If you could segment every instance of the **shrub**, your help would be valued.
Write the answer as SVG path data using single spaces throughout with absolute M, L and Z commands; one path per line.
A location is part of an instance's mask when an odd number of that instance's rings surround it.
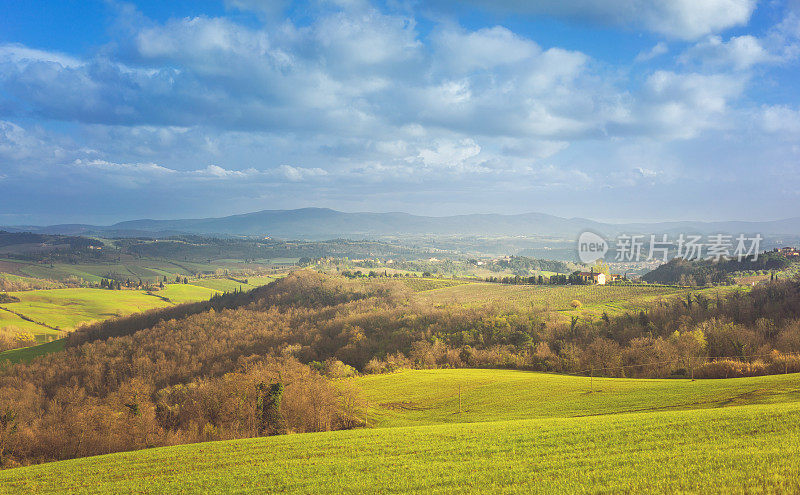
M 0 328 L 0 351 L 32 346 L 36 344 L 36 340 L 32 334 L 14 326 L 9 326 Z

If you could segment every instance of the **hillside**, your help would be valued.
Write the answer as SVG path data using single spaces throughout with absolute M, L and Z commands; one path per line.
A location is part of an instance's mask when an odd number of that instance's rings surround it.
M 744 492 L 786 492 L 799 490 L 800 466 L 789 453 L 800 449 L 800 406 L 797 402 L 799 375 L 681 383 L 607 379 L 594 382 L 594 392 L 588 395 L 589 379 L 506 371 L 446 370 L 408 373 L 355 380 L 370 395 L 378 394 L 386 404 L 407 404 L 395 407 L 396 417 L 415 416 L 414 427 L 376 428 L 282 436 L 177 446 L 102 456 L 0 471 L 0 483 L 9 493 L 65 491 L 87 493 L 242 492 L 361 493 L 365 490 L 440 493 L 466 493 L 479 489 L 485 492 L 528 493 L 620 491 L 669 493 L 679 491 L 717 492 L 735 488 Z M 465 391 L 464 410 L 484 418 L 478 424 L 473 417 L 441 424 L 435 414 L 419 419 L 431 402 L 408 404 L 409 392 L 429 389 L 430 380 L 440 376 L 447 385 L 442 392 L 455 393 L 452 384 L 461 382 Z M 616 397 L 627 397 L 634 411 L 642 407 L 648 411 L 632 412 L 613 404 Z M 655 390 L 666 391 L 673 384 L 681 390 L 667 399 Z M 452 395 L 446 408 L 454 419 L 458 414 Z M 575 408 L 573 400 L 583 396 L 586 409 Z M 677 397 L 682 410 L 668 409 Z M 509 391 L 538 391 L 510 396 Z M 546 394 L 555 380 L 559 387 Z
M 734 260 L 715 262 L 706 260 L 688 261 L 681 258 L 675 258 L 642 276 L 642 280 L 652 283 L 690 285 L 733 284 L 734 274 L 741 273 L 772 273 L 779 274 L 786 278 L 797 271 L 799 262 L 775 252 L 765 252 L 755 261 L 749 259 L 740 261 Z
M 800 397 L 800 375 L 792 374 L 733 379 L 701 380 L 596 378 L 506 370 L 439 369 L 435 370 L 407 370 L 395 373 L 360 377 L 351 381 L 361 390 L 369 406 L 370 425 L 381 427 L 416 426 L 431 424 L 484 422 L 620 414 L 624 413 L 705 409 L 753 404 L 796 402 Z
M 164 308 L 89 325 L 69 334 L 64 349 L 25 363 L 0 365 L 2 466 L 8 467 L 163 446 L 288 433 L 306 433 L 357 428 L 366 425 L 418 425 L 473 421 L 523 420 L 668 408 L 683 409 L 745 403 L 782 402 L 797 395 L 794 374 L 800 370 L 798 339 L 800 281 L 783 281 L 728 293 L 647 291 L 636 295 L 636 287 L 541 287 L 520 293 L 519 287 L 494 284 L 407 284 L 395 278 L 349 279 L 302 270 L 254 290 L 216 295 L 208 301 Z M 675 378 L 760 377 L 749 381 L 693 382 Z M 560 376 L 489 371 L 497 368 L 557 372 Z M 350 382 L 337 381 L 358 372 L 373 376 Z M 474 371 L 423 371 L 432 368 L 481 368 Z M 461 299 L 451 296 L 472 286 L 478 290 Z M 477 303 L 482 290 L 494 299 Z M 569 298 L 590 288 L 574 305 Z M 668 378 L 672 380 L 643 381 L 630 378 Z M 412 373 L 391 373 L 403 369 L 420 369 Z M 460 391 L 461 413 L 455 406 Z M 600 380 L 598 376 L 625 378 Z
M 99 234 L 119 236 L 138 236 L 146 234 L 174 235 L 178 233 L 242 235 L 267 235 L 280 238 L 320 240 L 347 237 L 363 237 L 409 235 L 507 235 L 550 236 L 573 239 L 584 230 L 592 230 L 608 235 L 626 232 L 661 233 L 756 233 L 775 235 L 785 234 L 795 236 L 800 229 L 800 217 L 768 222 L 674 222 L 611 224 L 580 218 L 566 218 L 540 213 L 529 213 L 512 215 L 490 214 L 479 214 L 433 217 L 396 212 L 381 213 L 343 212 L 325 208 L 303 208 L 292 210 L 271 210 L 214 218 L 163 220 L 131 220 L 109 226 L 59 225 L 44 227 L 27 226 L 7 229 L 60 234 Z

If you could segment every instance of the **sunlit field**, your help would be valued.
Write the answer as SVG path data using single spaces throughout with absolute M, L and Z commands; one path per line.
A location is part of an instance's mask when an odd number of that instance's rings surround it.
M 87 493 L 242 492 L 350 493 L 397 491 L 436 493 L 506 493 L 694 491 L 789 492 L 800 490 L 800 464 L 790 453 L 800 450 L 800 377 L 796 375 L 696 382 L 669 380 L 592 380 L 587 378 L 491 370 L 440 370 L 408 372 L 353 380 L 374 404 L 370 429 L 306 434 L 176 446 L 58 462 L 0 472 L 0 481 L 9 493 L 66 491 Z M 461 414 L 458 410 L 458 389 L 462 395 Z
M 746 290 L 745 288 L 727 287 L 719 287 L 699 289 L 659 286 L 637 285 L 633 286 L 567 285 L 514 285 L 491 283 L 470 283 L 447 287 L 443 287 L 438 290 L 421 292 L 418 297 L 436 304 L 460 304 L 466 306 L 501 305 L 511 311 L 515 307 L 528 309 L 532 308 L 556 312 L 566 315 L 581 315 L 599 317 L 605 312 L 615 314 L 642 309 L 655 302 L 669 298 L 700 294 L 713 298 L 718 292 L 722 294 L 734 290 Z M 580 303 L 579 309 L 573 306 L 573 300 Z

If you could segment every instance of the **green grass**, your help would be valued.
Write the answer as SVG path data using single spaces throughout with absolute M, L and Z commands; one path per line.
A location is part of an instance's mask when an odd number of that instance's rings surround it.
M 362 389 L 369 404 L 370 424 L 388 427 L 460 422 L 478 422 L 535 418 L 568 417 L 643 411 L 708 408 L 727 405 L 800 401 L 800 375 L 795 374 L 719 380 L 593 378 L 509 370 L 443 369 L 404 371 L 390 374 L 366 376 L 352 380 Z M 461 413 L 459 413 L 459 388 L 461 392 Z
M 228 278 L 207 278 L 190 281 L 191 285 L 209 288 L 217 291 L 226 292 L 231 292 L 235 290 L 242 290 L 246 291 L 262 285 L 265 285 L 275 280 L 275 277 L 243 277 L 233 277 L 237 279 L 236 281 Z M 248 283 L 244 283 L 237 280 L 242 280 L 246 279 Z
M 396 414 L 378 419 L 377 425 L 420 424 L 412 425 L 185 445 L 87 458 L 0 471 L 0 492 L 159 493 L 257 492 L 328 493 L 400 492 L 431 493 L 499 493 L 694 492 L 783 493 L 800 491 L 800 463 L 794 454 L 800 450 L 800 375 L 701 381 L 595 379 L 596 392 L 588 393 L 589 379 L 513 371 L 485 370 L 414 371 L 355 379 L 371 401 L 412 402 L 420 409 L 392 409 Z M 461 384 L 465 414 L 458 423 L 442 415 L 459 416 L 452 396 Z
M 118 274 L 124 278 L 129 278 L 133 281 L 141 280 L 149 282 L 159 282 L 165 275 L 170 282 L 174 280 L 176 275 L 191 277 L 198 273 L 212 273 L 218 270 L 227 270 L 256 269 L 263 268 L 263 265 L 246 264 L 232 260 L 217 260 L 206 262 L 178 261 L 172 261 L 161 259 L 137 258 L 122 254 L 122 260 L 118 262 L 103 262 L 72 264 L 62 263 L 47 263 L 13 262 L 7 266 L 12 267 L 15 274 L 28 277 L 57 280 L 63 280 L 69 277 L 77 277 L 92 283 L 99 283 L 101 279 L 110 273 Z
M 209 278 L 207 279 L 201 279 L 189 282 L 193 285 L 207 288 L 223 292 L 229 292 L 237 290 L 241 287 L 246 290 L 252 287 L 229 279 L 219 278 Z
M 9 327 L 16 327 L 28 332 L 36 336 L 40 336 L 44 338 L 45 336 L 58 334 L 58 332 L 44 326 L 28 321 L 13 313 L 0 309 L 0 328 Z M 0 307 L 3 307 L 9 303 L 2 303 Z
M 194 284 L 167 284 L 165 288 L 150 294 L 141 290 L 111 290 L 88 288 L 78 288 L 22 291 L 8 293 L 21 300 L 17 302 L 0 304 L 0 306 L 30 318 L 33 322 L 26 320 L 11 312 L 0 309 L 0 328 L 12 326 L 31 333 L 40 342 L 46 343 L 81 324 L 182 303 L 206 300 L 219 291 L 212 288 L 199 286 Z M 8 359 L 14 362 L 29 360 L 36 356 L 59 350 L 58 345 L 42 344 L 42 345 L 0 353 L 0 362 Z M 242 289 L 247 290 L 274 280 L 270 277 L 255 277 Z
M 281 275 L 269 276 L 262 276 L 248 277 L 249 284 L 255 287 L 266 285 L 286 275 L 282 274 Z
M 610 286 L 588 285 L 566 286 L 544 286 L 510 285 L 491 283 L 469 283 L 427 292 L 422 292 L 417 296 L 436 304 L 446 304 L 453 303 L 469 306 L 499 305 L 504 309 L 513 311 L 515 307 L 535 308 L 541 310 L 557 312 L 564 318 L 570 315 L 580 315 L 596 318 L 607 312 L 611 315 L 629 311 L 638 311 L 657 301 L 673 297 L 685 297 L 687 293 L 704 294 L 709 297 L 715 297 L 717 292 L 723 293 L 733 290 L 747 290 L 742 288 L 732 287 L 724 287 L 701 289 L 639 285 L 633 286 Z M 572 300 L 578 300 L 582 306 L 577 310 L 571 306 Z
M 427 278 L 404 278 L 397 279 L 409 287 L 415 292 L 420 292 L 445 288 L 458 286 L 467 283 L 463 281 L 447 279 Z
M 76 288 L 11 292 L 9 294 L 20 299 L 20 302 L 6 303 L 0 305 L 40 323 L 65 330 L 73 329 L 80 324 L 129 314 L 186 302 L 209 299 L 216 291 L 207 288 L 186 284 L 168 284 L 165 289 L 155 292 L 153 296 L 142 290 L 110 290 L 90 288 Z M 30 327 L 32 331 L 37 329 L 39 333 L 55 333 L 48 329 Z M 11 313 L 0 314 L 0 327 L 3 319 L 11 319 Z M 169 302 L 162 299 L 156 295 L 168 298 Z
M 9 350 L 0 352 L 0 366 L 5 361 L 12 363 L 25 362 L 29 361 L 39 356 L 63 350 L 65 346 L 65 339 L 61 338 L 51 342 L 34 346 Z
M 20 302 L 2 304 L 2 306 L 24 315 L 32 320 L 65 330 L 73 329 L 79 324 L 109 318 L 169 305 L 166 301 L 138 290 L 121 290 L 117 291 L 89 288 L 70 288 L 68 289 L 38 290 L 8 293 L 20 299 Z
M 191 302 L 208 299 L 219 291 L 205 287 L 201 287 L 191 284 L 168 284 L 165 288 L 153 293 L 159 296 L 168 298 L 174 304 L 179 304 L 187 302 Z

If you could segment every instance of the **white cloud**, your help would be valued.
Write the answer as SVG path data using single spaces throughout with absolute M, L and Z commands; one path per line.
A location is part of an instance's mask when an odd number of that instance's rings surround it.
M 761 41 L 752 35 L 743 35 L 732 38 L 725 43 L 719 36 L 711 36 L 706 40 L 695 45 L 681 55 L 680 61 L 685 64 L 696 62 L 713 69 L 725 69 L 746 70 L 757 64 L 780 62 L 780 57 L 769 53 L 764 47 Z
M 211 164 L 204 169 L 196 170 L 191 173 L 197 176 L 222 179 L 225 178 L 241 178 L 251 176 L 258 173 L 256 169 L 250 169 L 242 171 L 240 170 L 229 170 L 219 166 Z
M 559 167 L 550 164 L 538 167 L 526 167 L 522 172 L 526 177 L 529 183 L 538 188 L 563 188 L 583 190 L 595 182 L 593 178 L 585 172 L 581 170 Z
M 328 59 L 337 60 L 339 67 L 329 68 L 334 71 L 399 64 L 417 56 L 422 44 L 417 38 L 414 19 L 398 16 L 384 15 L 375 10 L 371 9 L 364 13 L 356 13 L 340 12 L 320 19 L 314 27 L 313 32 L 317 47 Z
M 12 122 L 4 121 L 0 121 L 0 157 L 10 160 L 19 160 L 31 156 L 35 150 L 41 146 L 42 142 L 27 132 L 21 127 Z
M 469 0 L 470 3 L 489 9 L 531 15 L 543 15 L 576 19 L 608 25 L 627 26 L 644 29 L 679 39 L 694 39 L 747 23 L 756 6 L 756 0 L 574 0 L 570 1 L 556 0 Z M 438 0 L 439 4 L 455 4 L 450 0 Z
M 9 62 L 26 65 L 33 62 L 46 62 L 57 63 L 64 67 L 76 67 L 82 63 L 77 59 L 65 54 L 34 49 L 20 44 L 12 43 L 14 44 L 4 44 L 0 45 L 0 63 Z
M 159 152 L 175 141 L 176 130 L 196 126 L 232 131 L 287 133 L 321 140 L 367 139 L 377 143 L 415 128 L 426 134 L 441 128 L 464 137 L 534 137 L 545 140 L 563 141 L 611 134 L 634 113 L 637 126 L 626 126 L 624 133 L 658 131 L 660 135 L 695 135 L 682 129 L 664 129 L 671 121 L 683 127 L 684 121 L 638 110 L 644 105 L 624 88 L 604 80 L 604 69 L 582 52 L 554 47 L 543 50 L 537 43 L 500 25 L 476 30 L 437 24 L 426 47 L 417 34 L 414 18 L 386 14 L 364 7 L 324 14 L 302 28 L 287 21 L 279 27 L 246 27 L 224 18 L 195 17 L 149 24 L 131 35 L 126 49 L 67 68 L 51 63 L 32 71 L 10 61 L 0 73 L 0 86 L 13 97 L 9 105 L 47 118 L 101 124 L 170 129 L 158 138 L 152 132 L 136 144 L 142 154 Z M 668 114 L 685 103 L 660 96 L 659 103 Z M 196 148 L 218 153 L 215 139 L 206 137 Z M 651 52 L 662 51 L 658 44 Z
M 490 69 L 494 67 L 519 63 L 533 58 L 541 53 L 539 46 L 530 40 L 520 37 L 504 27 L 497 26 L 470 32 L 457 28 L 445 28 L 434 35 L 433 44 L 441 63 L 447 66 L 456 73 L 462 73 L 480 69 Z
M 619 121 L 630 131 L 647 136 L 659 137 L 661 139 L 690 139 L 707 130 L 718 129 L 732 125 L 731 121 L 725 118 L 729 110 L 729 103 L 739 97 L 744 90 L 746 82 L 746 77 L 722 74 L 707 75 L 696 73 L 685 74 L 661 70 L 649 76 L 637 101 L 631 108 L 631 113 L 620 116 Z
M 418 157 L 425 166 L 430 167 L 442 167 L 464 169 L 469 168 L 466 162 L 480 154 L 482 148 L 471 139 L 464 139 L 456 142 L 447 140 L 440 140 L 433 143 L 433 147 L 419 150 Z
M 663 42 L 659 42 L 649 50 L 640 52 L 635 58 L 635 62 L 645 62 L 651 60 L 667 53 L 668 49 L 667 44 Z
M 386 14 L 364 5 L 338 10 L 328 4 L 320 13 L 297 25 L 289 21 L 239 24 L 235 19 L 201 17 L 144 23 L 95 56 L 79 60 L 17 46 L 0 63 L 0 106 L 15 122 L 0 123 L 0 157 L 21 171 L 38 165 L 40 171 L 88 184 L 116 181 L 126 187 L 155 187 L 159 176 L 186 190 L 256 190 L 317 191 L 367 183 L 459 186 L 467 182 L 484 183 L 486 178 L 520 187 L 546 186 L 573 188 L 663 183 L 673 177 L 672 165 L 647 156 L 653 141 L 679 148 L 721 130 L 771 134 L 773 141 L 797 140 L 797 109 L 779 106 L 747 111 L 743 93 L 758 72 L 748 70 L 777 52 L 769 40 L 746 35 L 730 38 L 706 37 L 683 56 L 684 64 L 671 64 L 663 41 L 636 57 L 671 69 L 650 71 L 651 64 L 629 67 L 592 59 L 584 52 L 540 44 L 501 25 L 474 29 L 434 21 L 429 32 L 408 15 Z M 80 147 L 23 127 L 26 118 L 68 123 Z M 621 141 L 646 143 L 636 156 L 610 153 Z M 610 144 L 600 153 L 588 151 L 598 141 Z M 1 170 L 11 181 L 19 177 L 18 170 Z M 636 25 L 628 13 L 618 23 Z
M 135 38 L 135 47 L 139 55 L 145 60 L 168 60 L 194 64 L 194 68 L 199 70 L 207 68 L 214 72 L 220 59 L 236 55 L 250 57 L 270 55 L 270 45 L 268 37 L 265 33 L 245 28 L 222 18 L 195 17 L 168 21 L 166 24 L 142 29 Z
M 306 168 L 287 165 L 281 165 L 276 171 L 288 180 L 296 182 L 306 180 L 310 178 L 319 177 L 328 175 L 327 171 L 320 168 Z
M 796 140 L 800 138 L 800 109 L 794 109 L 785 105 L 771 105 L 762 107 L 760 116 L 761 120 L 761 126 L 766 132 L 783 135 L 787 138 Z
M 158 165 L 154 163 L 117 163 L 98 159 L 92 160 L 76 159 L 73 163 L 74 166 L 88 170 L 98 170 L 112 172 L 119 172 L 127 174 L 137 174 L 155 176 L 163 176 L 175 174 L 175 170 Z

